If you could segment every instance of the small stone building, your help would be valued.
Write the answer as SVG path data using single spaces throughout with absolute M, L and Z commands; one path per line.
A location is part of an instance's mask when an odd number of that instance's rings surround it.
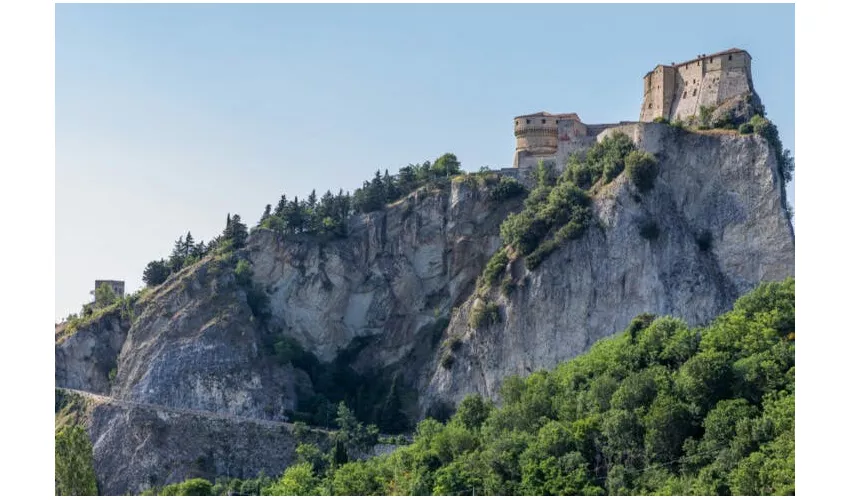
M 119 298 L 124 296 L 125 285 L 125 281 L 111 280 L 96 280 L 94 290 L 97 290 L 102 284 L 106 284 L 110 286 L 115 294 Z M 95 291 L 91 291 L 92 295 L 94 295 Z

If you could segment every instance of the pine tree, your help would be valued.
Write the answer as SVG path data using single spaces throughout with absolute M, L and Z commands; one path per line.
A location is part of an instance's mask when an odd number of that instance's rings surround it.
M 194 252 L 195 245 L 194 244 L 194 240 L 192 236 L 190 231 L 188 231 L 186 237 L 184 244 L 183 255 L 184 259 L 190 257 Z
M 308 232 L 317 232 L 321 225 L 318 211 L 317 198 L 315 189 L 311 191 L 306 202 L 304 212 L 304 230 Z
M 231 239 L 234 248 L 240 248 L 244 245 L 248 235 L 247 226 L 241 222 L 241 218 L 238 214 L 234 214 L 232 218 L 229 219 L 229 239 Z
M 201 240 L 195 247 L 192 255 L 199 259 L 206 255 L 207 250 L 205 246 L 205 244 L 203 240 Z
M 166 281 L 171 272 L 168 265 L 164 259 L 160 259 L 159 261 L 150 261 L 143 272 L 143 281 L 148 286 L 156 286 Z
M 281 197 L 274 211 L 274 215 L 281 218 L 284 214 L 288 206 L 288 202 L 285 194 L 281 196 Z
M 181 235 L 175 243 L 172 251 L 169 257 L 168 263 L 170 268 L 172 272 L 176 272 L 183 268 L 185 260 L 184 252 L 185 248 L 185 244 L 182 236 Z
M 345 449 L 345 446 L 340 438 L 335 439 L 333 452 L 331 458 L 331 468 L 336 469 L 348 462 L 348 455 Z
M 258 225 L 262 225 L 271 215 L 271 205 L 267 204 L 262 215 L 260 221 L 259 219 Z
M 302 205 L 299 201 L 297 195 L 290 204 L 288 211 L 288 225 L 294 234 L 302 232 L 304 224 Z

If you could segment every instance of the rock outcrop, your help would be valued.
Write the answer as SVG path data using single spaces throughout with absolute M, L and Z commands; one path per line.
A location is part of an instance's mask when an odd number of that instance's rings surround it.
M 83 390 L 96 393 L 108 394 L 111 389 L 110 373 L 117 368 L 117 359 L 126 339 L 130 326 L 129 318 L 121 318 L 121 312 L 116 310 L 87 325 L 72 333 L 67 333 L 58 338 L 55 345 L 55 385 L 59 387 Z
M 681 317 L 696 326 L 731 308 L 736 299 L 762 281 L 780 280 L 794 274 L 794 241 L 774 154 L 763 138 L 753 135 L 688 133 L 666 125 L 639 123 L 616 128 L 602 134 L 625 132 L 642 149 L 655 154 L 659 160 L 659 175 L 651 192 L 641 194 L 622 175 L 594 196 L 593 206 L 597 223 L 579 240 L 567 242 L 533 272 L 527 272 L 519 261 L 511 271 L 516 287 L 508 298 L 493 290 L 490 298 L 500 305 L 503 322 L 477 331 L 467 325 L 474 298 L 467 300 L 452 319 L 446 335 L 463 340 L 450 371 L 433 361 L 433 375 L 423 388 L 423 408 L 443 399 L 456 402 L 473 391 L 497 399 L 500 382 L 508 375 L 522 375 L 552 366 L 586 351 L 595 341 L 623 330 L 632 318 L 643 312 Z M 655 224 L 659 233 L 654 240 L 640 235 L 642 225 Z

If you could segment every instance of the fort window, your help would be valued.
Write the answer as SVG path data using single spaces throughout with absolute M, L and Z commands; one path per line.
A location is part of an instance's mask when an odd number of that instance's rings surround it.
M 519 123 L 518 119 L 515 124 L 518 125 Z
M 531 122 L 530 118 L 529 120 L 528 118 L 526 121 L 526 124 L 530 124 Z
M 730 60 L 732 60 L 732 55 L 730 55 L 728 56 L 728 60 L 732 61 Z
M 696 90 L 695 88 L 692 95 L 695 96 L 697 91 Z
M 546 119 L 542 119 L 542 124 L 545 124 L 546 123 Z
M 713 58 L 710 58 L 710 63 L 713 63 Z
M 687 96 L 687 92 L 684 92 L 682 97 L 684 100 Z

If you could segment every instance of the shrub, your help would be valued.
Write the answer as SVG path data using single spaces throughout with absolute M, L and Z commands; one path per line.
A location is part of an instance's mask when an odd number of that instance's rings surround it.
M 646 192 L 652 189 L 658 173 L 657 161 L 653 155 L 649 153 L 638 151 L 632 151 L 625 159 L 625 163 L 626 173 L 640 192 Z
M 506 176 L 501 176 L 498 183 L 489 194 L 490 199 L 496 201 L 504 201 L 524 194 L 526 191 L 525 187 L 514 178 Z
M 639 224 L 639 233 L 642 238 L 649 240 L 654 240 L 658 238 L 660 231 L 658 224 L 653 220 L 645 220 Z
M 492 303 L 482 300 L 478 300 L 473 307 L 470 316 L 470 327 L 475 328 L 485 327 L 502 322 L 501 321 L 501 316 L 498 304 Z
M 779 135 L 778 130 L 774 124 L 760 115 L 754 115 L 749 122 L 752 127 L 754 132 L 765 138 L 775 152 L 779 173 L 784 183 L 788 183 L 791 179 L 795 166 L 794 159 L 791 155 L 789 150 L 783 148 Z
M 542 160 L 539 161 L 534 173 L 537 187 L 553 186 L 558 178 L 551 162 L 545 162 Z
M 700 106 L 699 113 L 698 129 L 703 130 L 710 128 L 712 124 L 710 122 L 711 116 L 716 108 L 712 107 Z
M 445 341 L 443 345 L 446 350 L 453 352 L 457 351 L 462 345 L 462 339 L 456 336 L 451 336 Z
M 500 288 L 501 293 L 505 296 L 508 296 L 515 290 L 516 286 L 510 276 L 505 276 L 501 283 Z
M 740 125 L 738 129 L 741 134 L 749 134 L 753 133 L 753 127 L 751 123 L 744 123 Z
M 663 117 L 657 117 L 653 119 L 653 123 L 659 123 L 668 124 L 669 122 L 669 120 L 667 118 Z
M 244 286 L 250 284 L 252 277 L 252 271 L 251 264 L 246 260 L 240 259 L 237 264 L 234 273 L 237 284 Z
M 440 361 L 440 364 L 444 369 L 449 370 L 451 369 L 454 363 L 455 359 L 453 355 L 450 351 L 447 351 L 442 354 Z
M 547 240 L 536 249 L 536 250 L 526 257 L 526 266 L 529 270 L 533 270 L 537 268 L 547 256 L 551 254 L 554 250 L 558 248 L 558 241 L 554 240 Z
M 484 283 L 487 287 L 494 285 L 500 276 L 504 273 L 505 269 L 509 262 L 509 259 L 505 248 L 500 248 L 490 259 L 485 267 L 483 275 Z

